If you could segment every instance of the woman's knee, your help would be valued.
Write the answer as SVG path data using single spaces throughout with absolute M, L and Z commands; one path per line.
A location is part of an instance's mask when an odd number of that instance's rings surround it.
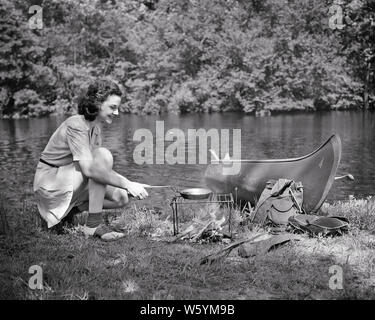
M 127 191 L 126 191 L 122 189 L 116 189 L 116 190 L 113 195 L 113 199 L 119 207 L 122 207 L 126 205 L 129 201 L 128 195 Z
M 111 169 L 112 169 L 113 165 L 113 157 L 110 151 L 107 149 L 103 147 L 100 147 L 93 150 L 93 154 L 94 160 L 96 164 L 101 164 L 105 166 L 106 168 Z

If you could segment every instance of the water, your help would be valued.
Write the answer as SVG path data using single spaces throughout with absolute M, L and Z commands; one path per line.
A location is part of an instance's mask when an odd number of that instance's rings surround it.
M 182 186 L 202 186 L 202 178 L 206 165 L 202 164 L 151 164 L 141 165 L 134 163 L 133 156 L 134 148 L 141 143 L 132 139 L 136 129 L 143 128 L 150 130 L 155 138 L 156 121 L 164 121 L 164 132 L 174 128 L 182 129 L 187 140 L 179 146 L 184 148 L 185 153 L 180 160 L 194 151 L 187 138 L 187 130 L 203 128 L 207 130 L 211 128 L 224 129 L 241 129 L 242 158 L 253 159 L 291 158 L 305 155 L 316 149 L 334 133 L 340 134 L 342 142 L 342 158 L 337 175 L 349 173 L 355 176 L 355 181 L 341 180 L 335 182 L 328 196 L 329 200 L 347 199 L 350 194 L 359 197 L 375 194 L 375 113 L 345 112 L 290 114 L 259 118 L 236 113 L 205 115 L 200 114 L 177 116 L 172 115 L 158 116 L 146 116 L 124 115 L 114 121 L 112 125 L 104 127 L 103 144 L 112 151 L 115 160 L 114 169 L 131 180 L 158 185 L 164 184 Z M 13 199 L 18 200 L 31 195 L 33 175 L 40 153 L 51 135 L 64 118 L 58 117 L 22 120 L 0 120 L 0 191 Z M 149 191 L 150 197 L 138 204 L 161 206 L 168 204 L 173 194 L 167 189 L 154 189 Z M 153 157 L 155 163 L 157 157 L 155 146 Z M 158 142 L 162 140 L 160 136 Z

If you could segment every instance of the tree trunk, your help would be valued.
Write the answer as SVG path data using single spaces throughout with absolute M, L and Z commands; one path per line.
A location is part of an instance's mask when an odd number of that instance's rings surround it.
M 366 72 L 365 84 L 364 95 L 364 109 L 367 110 L 369 109 L 369 91 L 370 73 L 370 69 L 371 65 L 370 62 L 368 62 Z

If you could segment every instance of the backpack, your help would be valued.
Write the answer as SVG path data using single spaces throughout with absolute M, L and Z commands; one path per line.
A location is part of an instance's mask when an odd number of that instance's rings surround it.
M 302 205 L 303 201 L 303 188 L 302 183 L 287 179 L 280 179 L 276 180 L 272 179 L 267 182 L 265 188 L 262 193 L 250 218 L 251 222 L 263 225 L 269 224 L 286 226 L 290 217 L 303 213 Z

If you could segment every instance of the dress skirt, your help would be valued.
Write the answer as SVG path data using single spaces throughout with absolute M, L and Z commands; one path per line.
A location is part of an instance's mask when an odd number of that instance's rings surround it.
M 74 162 L 70 164 L 56 168 L 43 163 L 39 162 L 35 174 L 33 187 L 39 212 L 43 219 L 47 222 L 48 228 L 50 228 L 59 223 L 69 212 L 74 206 L 78 206 L 88 201 L 88 179 L 84 179 L 76 192 L 73 195 L 73 180 L 76 175 L 75 173 L 76 169 Z

